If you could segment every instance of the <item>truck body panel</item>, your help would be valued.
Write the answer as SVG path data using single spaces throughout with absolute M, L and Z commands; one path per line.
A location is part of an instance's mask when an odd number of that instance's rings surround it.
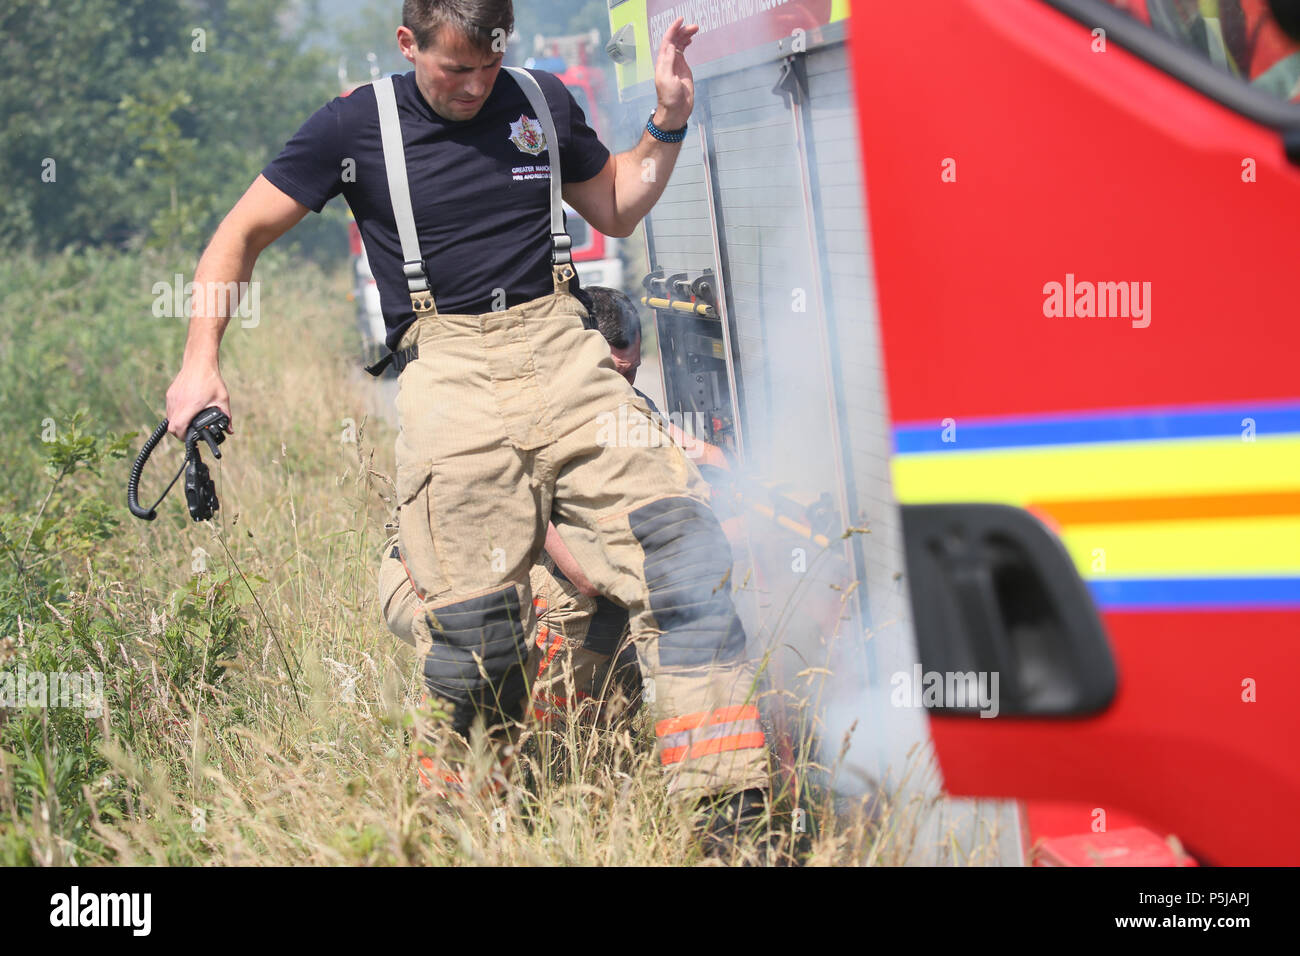
M 1098 51 L 1096 30 L 1043 0 L 948 0 L 936 4 L 858 3 L 846 22 L 837 8 L 799 32 L 760 9 L 727 47 L 723 27 L 702 32 L 688 53 L 697 77 L 695 114 L 670 184 L 645 224 L 654 301 L 698 302 L 703 287 L 713 317 L 655 308 L 668 412 L 701 412 L 771 492 L 766 507 L 822 532 L 823 575 L 791 585 L 779 563 L 789 542 L 757 531 L 761 586 L 745 611 L 760 653 L 774 645 L 779 680 L 783 653 L 803 659 L 827 637 L 817 586 L 847 589 L 817 713 L 819 739 L 835 742 L 857 722 L 847 769 L 872 783 L 894 779 L 914 745 L 934 748 L 946 793 L 1078 807 L 1078 833 L 1096 831 L 1097 808 L 1180 837 L 1198 858 L 1219 863 L 1293 863 L 1300 858 L 1300 823 L 1286 810 L 1300 799 L 1300 772 L 1290 742 L 1300 736 L 1300 711 L 1279 683 L 1300 664 L 1300 346 L 1290 291 L 1300 180 L 1277 130 L 1209 98 L 1206 89 L 1126 50 L 1114 28 Z M 920 665 L 902 510 L 947 504 L 1002 504 L 1031 515 L 1059 544 L 1091 596 L 1118 679 L 1107 705 L 1097 713 L 988 720 L 897 706 L 895 679 Z M 633 27 L 637 58 L 617 68 L 625 101 L 654 96 L 646 70 L 659 4 L 625 0 L 611 6 L 611 27 Z M 1011 803 L 970 804 L 1011 854 L 1026 850 Z

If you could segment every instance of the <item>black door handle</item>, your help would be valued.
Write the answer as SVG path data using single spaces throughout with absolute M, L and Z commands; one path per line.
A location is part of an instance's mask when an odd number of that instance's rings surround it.
M 1114 696 L 1116 681 L 1114 661 L 1100 619 L 1088 591 L 1063 545 L 1037 518 L 1022 509 L 1002 505 L 972 504 L 964 505 L 909 505 L 901 507 L 906 561 L 920 661 L 925 670 L 947 675 L 997 676 L 999 714 L 1080 715 L 1103 710 Z M 949 700 L 941 709 L 974 714 L 974 707 L 954 707 Z

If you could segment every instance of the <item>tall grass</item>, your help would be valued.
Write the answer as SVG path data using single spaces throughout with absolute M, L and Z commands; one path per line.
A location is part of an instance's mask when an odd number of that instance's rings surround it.
M 0 262 L 0 670 L 101 672 L 106 706 L 96 717 L 68 707 L 0 708 L 0 864 L 689 864 L 703 861 L 686 809 L 665 794 L 645 713 L 633 725 L 604 730 L 578 724 L 527 731 L 510 788 L 499 794 L 482 785 L 494 761 L 480 745 L 463 792 L 441 795 L 418 785 L 413 745 L 423 725 L 416 661 L 382 624 L 374 594 L 379 545 L 391 503 L 392 431 L 382 420 L 366 419 L 371 385 L 356 375 L 347 279 L 268 254 L 259 266 L 261 316 L 256 328 L 231 323 L 222 359 L 237 430 L 214 473 L 222 505 L 214 523 L 194 525 L 175 491 L 152 524 L 130 519 L 122 502 L 127 459 L 156 422 L 183 343 L 184 320 L 151 315 L 152 285 L 185 270 L 157 260 L 90 253 L 40 259 L 18 253 Z M 904 863 L 915 850 L 916 821 L 929 804 L 878 793 L 846 805 L 822 785 L 835 769 L 813 767 L 805 756 L 781 778 L 799 781 L 807 831 L 795 832 L 788 793 L 778 804 L 769 832 L 736 848 L 736 862 Z M 142 497 L 151 500 L 180 461 L 179 447 L 168 439 L 145 477 Z M 960 850 L 953 862 L 977 861 Z

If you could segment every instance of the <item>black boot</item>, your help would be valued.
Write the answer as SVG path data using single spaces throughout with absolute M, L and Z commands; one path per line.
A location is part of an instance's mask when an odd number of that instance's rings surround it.
M 731 795 L 719 802 L 705 801 L 700 804 L 703 816 L 697 827 L 705 857 L 729 860 L 739 845 L 749 843 L 767 827 L 767 792 L 761 789 L 748 789 Z

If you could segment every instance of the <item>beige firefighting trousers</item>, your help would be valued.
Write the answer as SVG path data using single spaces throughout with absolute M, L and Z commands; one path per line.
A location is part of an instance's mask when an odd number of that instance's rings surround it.
M 557 728 L 571 721 L 608 725 L 629 720 L 640 710 L 643 685 L 634 649 L 629 642 L 628 613 L 607 599 L 585 595 L 557 569 L 545 553 L 529 572 L 536 627 L 527 639 L 528 655 L 524 670 L 528 699 L 523 712 L 542 725 Z M 414 621 L 422 609 L 401 558 L 396 534 L 384 544 L 380 569 L 380 602 L 388 626 L 402 641 L 414 645 Z
M 768 786 L 767 748 L 760 722 L 754 668 L 745 661 L 745 636 L 729 595 L 730 549 L 707 503 L 707 489 L 697 470 L 614 368 L 603 336 L 583 328 L 584 307 L 566 292 L 559 291 L 503 311 L 477 315 L 431 315 L 418 320 L 399 345 L 419 352 L 399 376 L 397 463 L 400 559 L 420 607 L 410 628 L 429 692 L 451 708 L 453 730 L 464 736 L 477 715 L 490 727 L 521 718 L 527 693 L 528 637 L 536 631 L 529 573 L 542 551 L 548 519 L 596 588 L 628 609 L 633 640 L 655 714 L 657 743 L 671 792 L 694 796 Z
M 531 570 L 530 581 L 537 624 L 525 673 L 530 683 L 529 716 L 545 725 L 558 725 L 570 720 L 597 722 L 624 721 L 631 718 L 639 708 L 643 691 L 640 673 L 632 645 L 623 643 L 629 635 L 627 612 L 605 598 L 586 596 L 556 569 L 550 557 L 545 555 Z

